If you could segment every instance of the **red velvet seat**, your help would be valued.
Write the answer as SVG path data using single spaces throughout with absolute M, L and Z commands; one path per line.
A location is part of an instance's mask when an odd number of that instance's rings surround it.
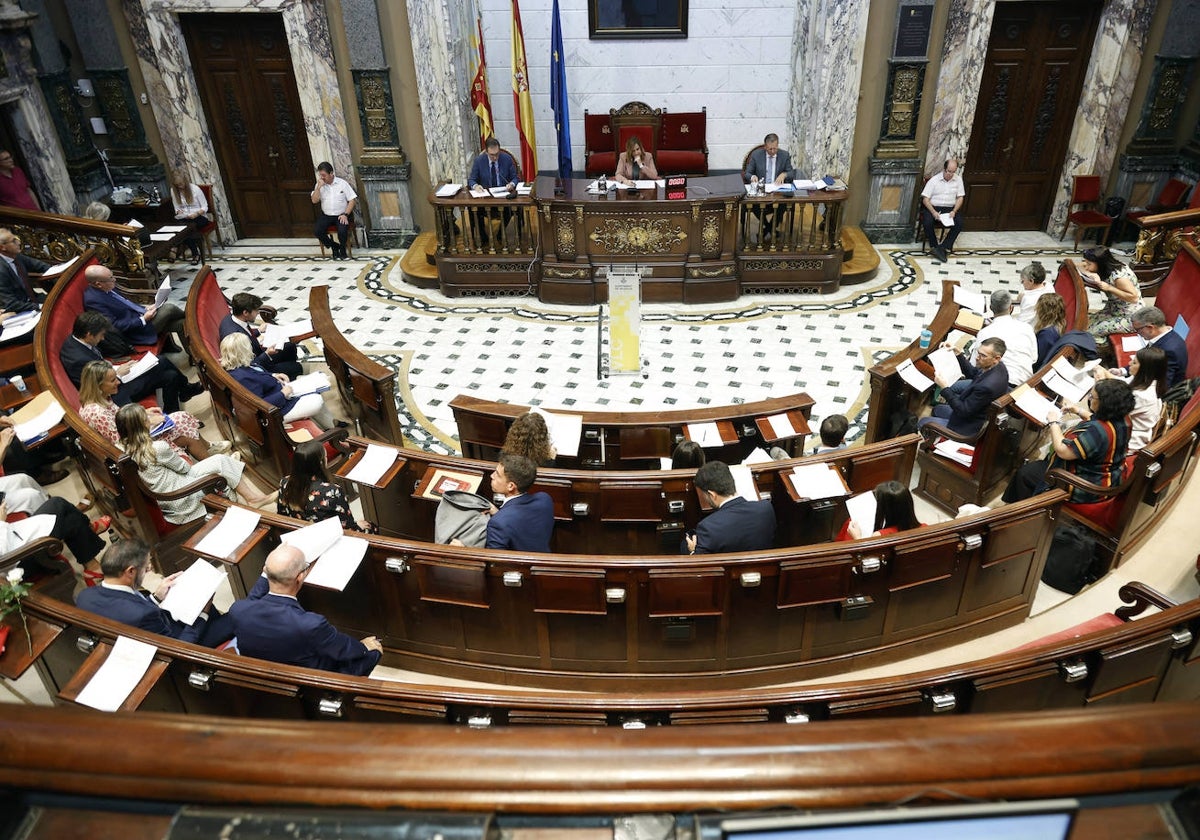
M 1185 205 L 1185 198 L 1190 186 L 1185 182 L 1176 178 L 1170 178 L 1153 203 L 1144 208 L 1130 211 L 1125 214 L 1124 220 L 1140 227 L 1140 220 L 1146 216 L 1182 209 Z M 1195 195 L 1192 202 L 1195 203 Z
M 1082 209 L 1069 212 L 1060 237 L 1060 241 L 1064 238 L 1068 227 L 1073 224 L 1076 228 L 1074 244 L 1077 249 L 1081 240 L 1089 230 L 1104 230 L 1105 234 L 1099 238 L 1102 245 L 1107 239 L 1107 234 L 1115 218 L 1086 205 L 1097 205 L 1101 198 L 1101 183 L 1099 175 L 1074 175 L 1072 179 L 1072 189 L 1069 208 L 1079 205 L 1085 205 Z
M 611 129 L 610 116 L 606 114 L 589 114 L 585 109 L 584 120 L 585 150 L 585 175 L 611 174 L 615 171 L 616 159 L 614 148 L 614 139 Z
M 708 175 L 708 152 L 706 140 L 706 108 L 699 112 L 663 113 L 661 135 L 655 159 L 659 174 L 685 174 Z

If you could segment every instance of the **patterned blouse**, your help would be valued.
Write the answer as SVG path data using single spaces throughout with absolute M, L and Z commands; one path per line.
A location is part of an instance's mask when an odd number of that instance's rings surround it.
M 114 443 L 120 444 L 115 422 L 118 406 L 110 399 L 106 404 L 91 403 L 81 406 L 79 413 L 81 418 L 91 427 Z M 199 421 L 194 416 L 182 411 L 177 411 L 169 415 L 175 424 L 174 428 L 162 435 L 161 439 L 171 444 L 173 450 L 182 457 L 188 455 L 176 442 L 180 436 L 195 439 L 199 439 Z
M 341 521 L 344 530 L 363 532 L 350 509 L 348 501 L 341 487 L 335 484 L 315 480 L 311 482 L 307 499 L 303 509 L 298 511 L 285 502 L 285 495 L 289 477 L 285 477 L 280 481 L 277 508 L 279 514 L 314 522 L 322 521 L 336 515 Z M 373 533 L 377 530 L 373 525 L 369 533 Z
M 1106 488 L 1120 484 L 1130 433 L 1130 426 L 1123 420 L 1116 422 L 1092 419 L 1081 423 L 1063 436 L 1064 443 L 1076 453 L 1076 460 L 1064 460 L 1056 456 L 1051 459 L 1050 468 L 1060 467 L 1080 478 Z M 1073 489 L 1069 501 L 1073 503 L 1088 503 L 1098 501 L 1099 497 L 1080 489 Z

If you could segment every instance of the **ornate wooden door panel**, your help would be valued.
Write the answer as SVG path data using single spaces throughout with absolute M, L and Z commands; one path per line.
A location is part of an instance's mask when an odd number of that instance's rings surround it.
M 1042 229 L 1052 204 L 1095 33 L 1099 4 L 1080 0 L 1058 3 L 1003 2 L 997 3 L 964 174 L 967 196 L 965 207 L 967 229 L 986 230 Z M 953 91 L 940 91 L 940 95 L 953 96 Z
M 244 237 L 310 237 L 314 212 L 309 198 L 315 176 L 282 18 L 278 13 L 180 15 L 212 139 L 239 234 Z M 192 173 L 198 182 L 217 177 L 217 173 Z

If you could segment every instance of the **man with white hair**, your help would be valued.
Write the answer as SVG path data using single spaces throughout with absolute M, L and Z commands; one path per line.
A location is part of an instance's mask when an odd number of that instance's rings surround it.
M 228 613 L 232 620 L 240 654 L 282 663 L 360 676 L 368 676 L 381 657 L 382 644 L 376 636 L 368 636 L 360 641 L 338 631 L 321 615 L 304 609 L 296 598 L 310 567 L 299 547 L 284 544 L 272 551 L 266 559 L 264 572 L 247 598 L 235 602 Z
M 999 290 L 991 294 L 990 306 L 993 316 L 992 321 L 979 331 L 972 355 L 972 364 L 978 367 L 978 348 L 988 338 L 1001 338 L 1006 348 L 1003 357 L 1003 362 L 1008 373 L 1010 386 L 1014 387 L 1027 381 L 1032 374 L 1038 354 L 1036 335 L 1030 325 L 1019 320 L 1011 314 L 1013 300 L 1010 292 Z

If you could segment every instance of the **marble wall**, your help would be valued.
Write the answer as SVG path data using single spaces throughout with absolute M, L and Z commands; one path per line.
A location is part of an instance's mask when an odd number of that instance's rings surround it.
M 170 116 L 157 122 L 168 159 L 168 168 L 183 167 L 195 173 L 212 173 L 218 226 L 223 239 L 233 238 L 234 230 L 229 201 L 220 179 L 214 176 L 219 170 L 178 18 L 179 13 L 248 13 L 270 12 L 281 13 L 288 41 L 313 162 L 331 160 L 339 172 L 349 171 L 352 161 L 325 6 L 321 0 L 121 0 L 154 113 Z
M 971 134 L 986 57 L 996 0 L 951 0 L 938 75 L 924 100 L 932 105 L 932 119 L 927 145 L 925 170 L 929 173 L 939 170 L 943 161 L 950 156 L 965 157 Z

